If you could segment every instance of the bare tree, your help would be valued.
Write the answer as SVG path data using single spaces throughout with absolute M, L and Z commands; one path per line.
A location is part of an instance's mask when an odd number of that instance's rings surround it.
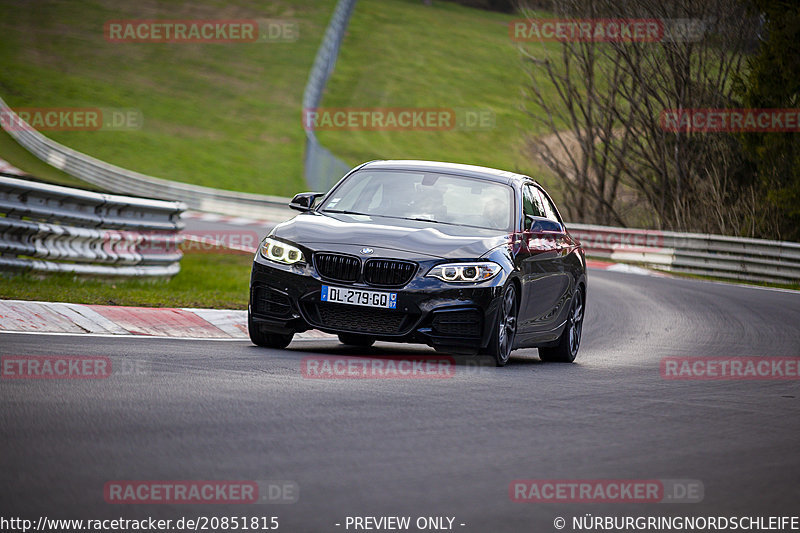
M 565 201 L 572 220 L 625 225 L 638 222 L 630 210 L 639 201 L 647 204 L 651 224 L 667 229 L 751 233 L 741 222 L 742 213 L 752 210 L 752 186 L 738 144 L 730 133 L 714 133 L 665 129 L 662 122 L 665 112 L 707 108 L 714 109 L 736 107 L 732 79 L 742 68 L 745 50 L 751 47 L 757 25 L 745 2 L 738 0 L 560 0 L 552 6 L 557 17 L 596 19 L 645 19 L 657 21 L 664 32 L 653 40 L 622 40 L 607 42 L 560 42 L 555 45 L 561 54 L 552 54 L 553 45 L 534 44 L 522 47 L 529 81 L 527 110 L 531 118 L 546 125 L 551 134 L 531 140 L 534 153 L 561 179 Z M 523 8 L 523 12 L 532 20 L 536 14 Z
M 560 178 L 568 216 L 575 221 L 590 221 L 625 225 L 624 219 L 617 210 L 617 194 L 622 170 L 614 166 L 611 150 L 618 123 L 614 113 L 607 112 L 620 96 L 618 92 L 624 73 L 621 62 L 605 70 L 600 63 L 602 54 L 594 42 L 572 41 L 562 43 L 557 55 L 543 46 L 521 47 L 529 80 L 526 111 L 534 121 L 544 125 L 551 134 L 536 139 L 531 145 L 533 152 Z M 594 18 L 599 14 L 594 4 L 570 0 L 559 3 L 556 9 L 558 15 L 569 16 L 580 8 L 586 7 L 584 16 Z M 524 7 L 523 11 L 534 21 L 534 14 Z

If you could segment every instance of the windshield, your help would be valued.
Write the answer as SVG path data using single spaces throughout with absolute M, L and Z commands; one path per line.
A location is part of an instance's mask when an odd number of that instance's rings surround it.
M 513 230 L 513 189 L 507 185 L 490 181 L 451 175 L 405 171 L 373 171 L 365 170 L 354 173 L 346 179 L 320 207 L 322 212 L 359 214 L 372 216 L 429 221 L 435 223 L 472 226 L 482 228 L 509 231 Z

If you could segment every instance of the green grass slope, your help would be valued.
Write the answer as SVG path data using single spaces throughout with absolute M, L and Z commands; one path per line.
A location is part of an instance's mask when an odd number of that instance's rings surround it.
M 0 95 L 13 107 L 91 107 L 132 108 L 142 112 L 144 127 L 131 131 L 47 132 L 54 140 L 114 164 L 158 177 L 227 189 L 288 195 L 302 188 L 303 131 L 300 122 L 302 92 L 321 37 L 335 5 L 335 0 L 272 1 L 240 0 L 204 0 L 192 3 L 162 2 L 151 0 L 80 0 L 65 2 L 43 0 L 38 2 L 0 1 L 0 66 Z M 110 43 L 103 36 L 104 23 L 112 19 L 262 19 L 289 18 L 299 23 L 299 39 L 294 42 L 252 43 Z M 40 171 L 9 145 L 9 137 L 0 142 L 0 156 L 33 174 Z M 64 176 L 56 173 L 49 177 L 65 183 Z
M 526 79 L 517 45 L 509 38 L 508 24 L 520 16 L 494 13 L 444 2 L 434 2 L 430 7 L 417 0 L 385 0 L 378 3 L 358 3 L 355 11 L 322 107 L 397 107 L 487 110 L 494 114 L 496 124 L 489 128 L 469 128 L 438 131 L 319 131 L 318 136 L 324 145 L 351 164 L 378 158 L 412 158 L 441 160 L 526 171 L 537 166 L 522 153 L 523 140 L 527 133 L 540 133 L 522 111 L 522 91 Z M 547 54 L 557 48 L 547 45 Z

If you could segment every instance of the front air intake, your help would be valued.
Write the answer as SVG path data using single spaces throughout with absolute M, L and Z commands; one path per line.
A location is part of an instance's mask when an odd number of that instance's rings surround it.
M 361 262 L 359 258 L 352 256 L 342 254 L 326 253 L 318 253 L 314 255 L 314 261 L 315 267 L 320 276 L 326 279 L 343 282 L 354 282 L 358 280 L 361 267 Z
M 410 262 L 404 261 L 377 259 L 371 259 L 366 262 L 364 269 L 364 278 L 366 282 L 372 285 L 388 287 L 398 287 L 403 286 L 411 280 L 417 269 L 417 264 Z

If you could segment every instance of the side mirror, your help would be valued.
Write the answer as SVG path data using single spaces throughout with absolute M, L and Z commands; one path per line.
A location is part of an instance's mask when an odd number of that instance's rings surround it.
M 289 207 L 298 211 L 306 212 L 312 209 L 317 198 L 324 195 L 325 193 L 308 192 L 295 195 L 289 204 Z
M 543 232 L 546 233 L 557 233 L 561 234 L 565 233 L 565 229 L 563 225 L 557 222 L 547 218 L 530 215 L 526 215 L 526 229 L 532 232 L 537 233 Z

